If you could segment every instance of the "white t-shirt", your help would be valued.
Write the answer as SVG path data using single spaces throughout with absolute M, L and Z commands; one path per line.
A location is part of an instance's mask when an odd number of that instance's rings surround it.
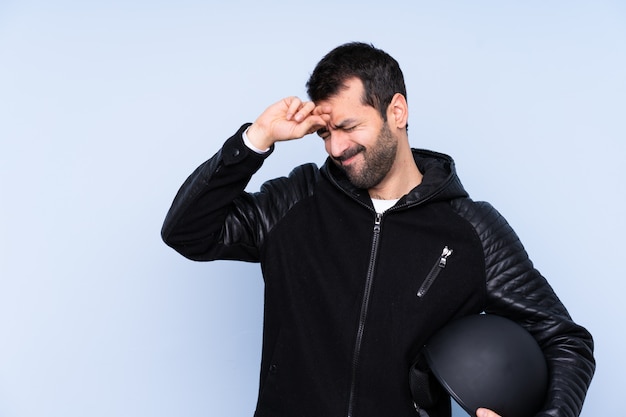
M 399 199 L 384 200 L 371 198 L 375 209 L 378 214 L 382 213 L 390 208 L 396 204 L 399 200 Z

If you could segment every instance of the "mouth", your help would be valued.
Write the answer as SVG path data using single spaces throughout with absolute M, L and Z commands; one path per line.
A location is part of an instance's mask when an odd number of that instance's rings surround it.
M 339 164 L 344 167 L 350 165 L 354 160 L 356 156 L 356 155 L 351 157 L 345 158 L 341 158 L 343 159 L 338 160 Z
M 334 158 L 337 163 L 342 166 L 347 166 L 351 164 L 355 160 L 356 156 L 365 151 L 365 148 L 362 146 L 358 146 L 345 151 L 339 156 Z

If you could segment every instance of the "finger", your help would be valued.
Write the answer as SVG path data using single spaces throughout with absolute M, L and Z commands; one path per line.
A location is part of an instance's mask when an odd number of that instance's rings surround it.
M 317 115 L 319 115 L 330 114 L 332 110 L 331 106 L 329 104 L 326 104 L 322 105 L 317 105 L 314 110 L 313 113 Z
M 315 103 L 308 101 L 310 102 L 303 102 L 300 107 L 296 114 L 294 116 L 294 120 L 298 122 L 300 122 L 304 120 L 311 114 L 315 107 Z
M 484 408 L 479 408 L 478 410 L 477 408 L 476 415 L 478 417 L 500 417 L 498 414 L 491 410 Z
M 302 101 L 297 97 L 293 96 L 286 99 L 287 107 L 287 111 L 285 116 L 287 120 L 291 120 L 298 111 L 301 105 L 302 105 Z
M 301 125 L 304 130 L 305 134 L 311 134 L 316 132 L 320 129 L 326 126 L 324 119 L 319 116 L 311 115 L 305 119 L 301 124 Z
M 320 116 L 323 120 L 325 124 L 329 123 L 331 119 L 331 114 L 330 114 L 332 110 L 331 106 L 327 104 L 323 105 L 317 105 L 313 111 L 313 114 Z

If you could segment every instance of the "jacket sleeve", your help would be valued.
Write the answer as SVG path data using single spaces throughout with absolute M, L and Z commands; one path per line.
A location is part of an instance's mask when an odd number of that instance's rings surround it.
M 161 235 L 165 243 L 189 259 L 203 261 L 219 259 L 235 259 L 247 261 L 257 261 L 259 243 L 263 235 L 263 222 L 259 221 L 259 213 L 250 197 L 244 190 L 253 174 L 260 168 L 264 160 L 271 152 L 261 155 L 252 151 L 243 143 L 242 134 L 249 125 L 245 123 L 223 146 L 213 157 L 201 165 L 188 177 L 179 190 L 168 212 L 161 230 Z
M 465 199 L 465 203 L 460 203 L 458 209 L 474 226 L 483 245 L 487 282 L 487 304 L 484 312 L 505 316 L 518 322 L 534 336 L 543 350 L 549 370 L 549 385 L 545 405 L 537 417 L 575 417 L 579 415 L 590 383 L 595 370 L 595 361 L 593 355 L 593 338 L 587 330 L 573 321 L 568 312 L 544 277 L 535 269 L 517 235 L 503 217 L 489 203 L 479 202 L 466 204 L 469 200 Z

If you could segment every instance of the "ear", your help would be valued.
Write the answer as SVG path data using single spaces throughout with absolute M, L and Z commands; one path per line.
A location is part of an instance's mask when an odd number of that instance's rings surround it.
M 387 118 L 390 128 L 394 127 L 400 129 L 406 128 L 408 120 L 408 106 L 405 96 L 397 92 L 393 97 L 387 109 Z

